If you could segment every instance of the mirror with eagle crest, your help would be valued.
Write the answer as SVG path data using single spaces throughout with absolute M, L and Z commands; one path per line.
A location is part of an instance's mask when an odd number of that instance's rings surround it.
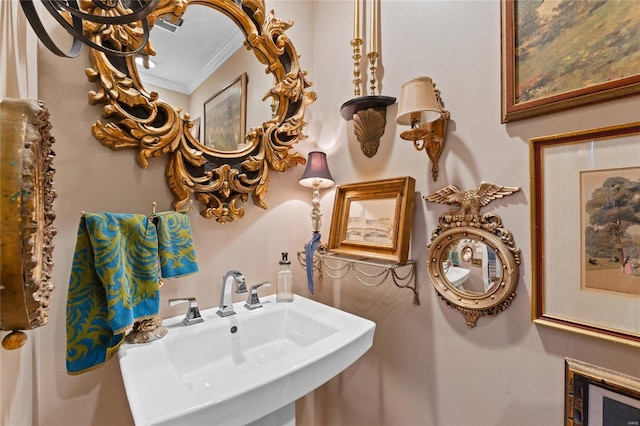
M 520 251 L 515 245 L 511 232 L 504 227 L 501 219 L 497 214 L 489 212 L 481 214 L 481 209 L 495 199 L 510 195 L 521 189 L 516 187 L 507 187 L 483 182 L 474 190 L 460 191 L 457 187 L 450 185 L 424 198 L 429 201 L 452 205 L 456 207 L 440 216 L 428 247 L 427 263 L 428 273 L 437 293 L 447 305 L 459 311 L 464 317 L 469 327 L 474 327 L 481 316 L 494 316 L 509 307 L 515 296 L 519 279 Z

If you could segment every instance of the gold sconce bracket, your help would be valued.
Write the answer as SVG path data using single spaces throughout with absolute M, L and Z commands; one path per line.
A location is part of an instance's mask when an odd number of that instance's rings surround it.
M 439 169 L 438 162 L 446 141 L 446 136 L 447 126 L 450 115 L 449 111 L 443 110 L 441 117 L 435 121 L 423 124 L 422 126 L 413 128 L 401 133 L 400 137 L 405 140 L 412 141 L 417 151 L 425 150 L 432 163 L 431 173 L 434 181 L 438 181 Z
M 364 154 L 369 158 L 373 157 L 377 152 L 380 143 L 380 139 L 384 133 L 386 122 L 386 108 L 396 102 L 396 98 L 385 96 L 378 95 L 374 96 L 363 96 L 352 99 L 344 103 L 341 107 L 340 111 L 343 118 L 348 121 L 354 119 L 354 132 Z

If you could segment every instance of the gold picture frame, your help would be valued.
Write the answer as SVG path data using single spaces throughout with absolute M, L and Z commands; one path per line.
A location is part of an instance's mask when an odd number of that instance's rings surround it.
M 640 420 L 640 379 L 624 374 L 570 358 L 565 358 L 565 426 L 602 426 L 607 424 L 616 425 L 637 425 Z
M 532 2 L 524 0 L 502 0 L 501 9 L 502 97 L 502 123 L 550 113 L 620 97 L 640 93 L 640 39 L 632 34 L 640 24 L 640 10 L 634 2 L 611 1 L 598 3 L 558 1 L 554 2 Z
M 640 267 L 640 245 L 640 226 L 635 218 L 640 212 L 637 201 L 640 196 L 640 168 L 637 163 L 640 156 L 640 122 L 530 139 L 532 250 L 533 255 L 532 276 L 533 290 L 532 320 L 537 323 L 640 347 L 640 328 L 635 320 L 640 309 Z M 585 185 L 585 175 L 602 174 L 599 185 Z M 633 269 L 623 264 L 622 258 L 631 257 Z
M 190 128 L 190 132 L 193 137 L 197 140 L 199 141 L 200 139 L 201 121 L 201 117 L 198 117 L 192 120 L 192 127 Z
M 411 177 L 398 177 L 337 186 L 335 197 L 328 248 L 332 253 L 390 261 L 405 264 L 408 260 L 410 236 L 412 227 L 415 192 L 415 179 Z
M 246 124 L 246 109 L 247 97 L 246 90 L 248 79 L 247 73 L 243 73 L 237 78 L 207 100 L 204 104 L 204 135 L 203 142 L 205 146 L 215 151 L 230 152 L 237 152 L 242 151 L 250 145 L 245 144 Z

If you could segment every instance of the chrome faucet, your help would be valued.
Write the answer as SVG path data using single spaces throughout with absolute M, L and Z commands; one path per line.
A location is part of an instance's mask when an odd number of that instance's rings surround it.
M 188 302 L 188 308 L 184 319 L 183 317 L 182 323 L 187 326 L 199 323 L 204 321 L 200 314 L 197 303 L 196 299 L 193 297 L 186 298 L 168 299 L 169 306 L 174 306 L 178 304 Z
M 244 306 L 250 310 L 256 309 L 262 307 L 262 305 L 258 297 L 257 289 L 262 286 L 267 287 L 271 287 L 271 282 L 266 281 L 262 283 L 251 286 L 249 293 L 248 299 Z
M 236 314 L 234 313 L 231 290 L 231 283 L 235 281 L 235 293 L 239 294 L 247 292 L 244 276 L 237 270 L 230 270 L 224 275 L 221 290 L 219 309 L 216 314 L 224 317 Z

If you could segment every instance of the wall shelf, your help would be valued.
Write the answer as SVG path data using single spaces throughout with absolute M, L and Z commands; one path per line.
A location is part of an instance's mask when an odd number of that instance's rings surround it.
M 334 279 L 341 279 L 350 274 L 363 285 L 369 287 L 376 287 L 382 285 L 390 276 L 395 286 L 402 289 L 410 289 L 414 292 L 413 305 L 420 305 L 419 296 L 417 290 L 416 267 L 415 261 L 409 261 L 405 264 L 384 261 L 360 257 L 351 257 L 318 251 L 314 254 L 313 269 L 319 273 L 319 280 L 325 274 Z M 298 259 L 302 268 L 306 271 L 305 252 L 298 252 Z

